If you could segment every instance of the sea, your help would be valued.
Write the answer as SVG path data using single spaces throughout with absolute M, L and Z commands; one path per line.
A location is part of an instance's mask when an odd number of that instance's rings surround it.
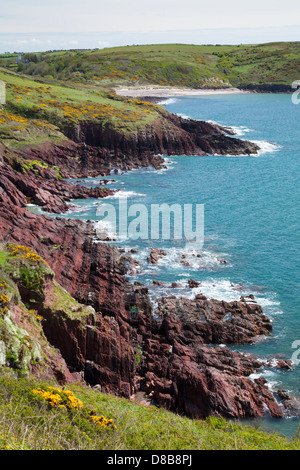
M 236 93 L 171 98 L 161 102 L 166 109 L 187 119 L 204 120 L 233 128 L 238 138 L 253 141 L 260 147 L 259 153 L 252 155 L 164 156 L 166 166 L 160 170 L 146 168 L 123 172 L 113 172 L 108 178 L 108 187 L 118 192 L 104 200 L 88 199 L 71 201 L 75 207 L 61 217 L 95 221 L 96 227 L 103 226 L 104 216 L 100 205 L 105 204 L 115 209 L 117 222 L 108 233 L 114 239 L 105 242 L 115 244 L 130 254 L 135 262 L 129 273 L 130 282 L 139 281 L 148 286 L 154 309 L 158 298 L 169 295 L 192 297 L 199 293 L 221 300 L 239 300 L 242 295 L 253 295 L 273 324 L 272 334 L 250 345 L 232 346 L 233 350 L 250 353 L 264 361 L 277 357 L 292 360 L 293 370 L 280 370 L 273 367 L 261 370 L 257 375 L 266 377 L 270 388 L 285 390 L 300 398 L 300 261 L 299 257 L 300 233 L 300 135 L 299 131 L 300 105 L 294 104 L 290 94 L 277 94 Z M 151 227 L 151 213 L 153 206 L 178 204 L 182 209 L 189 204 L 193 209 L 193 224 L 197 223 L 195 206 L 201 206 L 203 210 L 203 240 L 196 243 L 176 237 L 172 231 L 175 221 L 171 221 L 169 238 L 159 229 L 159 238 L 142 236 L 129 237 L 118 231 L 119 211 L 124 209 L 126 202 L 130 221 L 138 220 L 143 228 L 142 217 Z M 300 423 L 299 418 L 289 417 L 279 419 L 267 418 L 245 421 L 248 424 L 291 437 L 296 433 Z M 162 249 L 164 254 L 155 265 L 147 260 L 153 247 Z M 73 181 L 91 187 L 98 184 L 101 177 Z M 192 290 L 188 285 L 189 278 L 202 283 Z

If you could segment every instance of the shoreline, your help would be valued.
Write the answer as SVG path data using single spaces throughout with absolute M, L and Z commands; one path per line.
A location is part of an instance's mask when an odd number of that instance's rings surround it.
M 226 94 L 230 94 L 251 93 L 250 91 L 242 90 L 237 88 L 215 89 L 197 89 L 164 87 L 144 86 L 145 87 L 129 88 L 116 88 L 114 89 L 116 93 L 122 96 L 133 97 L 143 97 L 147 96 L 152 97 L 163 97 L 186 96 L 196 96 L 209 95 Z
M 271 326 L 260 305 L 247 300 L 247 296 L 231 302 L 209 298 L 196 291 L 192 291 L 192 298 L 182 297 L 178 306 L 173 301 L 172 296 L 162 298 L 157 311 L 160 318 L 166 318 L 167 335 L 153 317 L 154 311 L 147 285 L 127 283 L 129 258 L 124 257 L 117 243 L 95 243 L 93 223 L 89 219 L 81 221 L 68 215 L 66 219 L 59 217 L 52 218 L 24 213 L 24 221 L 17 211 L 8 211 L 5 203 L 8 199 L 3 199 L 1 226 L 5 229 L 3 240 L 10 236 L 14 242 L 19 243 L 24 239 L 29 241 L 29 246 L 38 247 L 39 255 L 48 261 L 62 287 L 79 302 L 95 309 L 92 332 L 88 320 L 82 332 L 76 319 L 67 317 L 71 328 L 66 331 L 58 316 L 53 315 L 53 320 L 57 333 L 52 337 L 52 330 L 47 330 L 48 336 L 58 351 L 62 351 L 75 372 L 86 371 L 81 364 L 89 359 L 87 383 L 100 383 L 106 393 L 129 398 L 140 392 L 153 396 L 158 405 L 177 411 L 177 403 L 181 403 L 179 411 L 187 415 L 196 413 L 199 418 L 212 410 L 226 417 L 260 416 L 264 409 L 269 409 L 273 417 L 284 417 L 283 413 L 261 377 L 254 383 L 250 377 L 240 384 L 242 376 L 263 372 L 260 364 L 228 349 L 216 349 L 213 344 L 245 344 L 268 334 Z M 0 200 L 8 197 L 21 205 L 23 200 L 21 192 L 15 193 L 20 184 L 12 170 L 7 170 L 8 191 L 0 193 Z M 198 303 L 206 314 L 209 321 L 199 322 L 199 331 L 189 332 L 190 325 L 198 313 Z M 116 361 L 112 363 L 110 354 L 99 357 L 97 352 L 106 348 L 106 352 L 114 348 Z M 138 347 L 142 349 L 144 355 L 138 363 L 132 352 Z M 94 352 L 86 353 L 86 344 L 90 339 L 93 332 Z M 76 173 L 74 159 L 62 169 Z M 72 347 L 74 351 L 74 370 L 66 350 Z M 40 197 L 51 203 L 44 186 Z M 158 262 L 155 250 L 150 258 L 151 266 Z M 190 279 L 189 289 L 196 289 L 198 280 Z M 289 368 L 288 363 L 278 361 L 276 367 Z M 251 329 L 242 319 L 251 316 Z M 194 352 L 189 344 L 199 344 L 199 350 Z M 214 403 L 210 402 L 210 389 L 214 390 Z M 167 368 L 161 371 L 160 366 L 163 357 Z M 83 152 L 84 164 L 93 154 L 90 149 L 88 159 Z M 239 400 L 246 389 L 249 398 Z M 215 370 L 223 370 L 220 378 L 215 374 Z M 181 311 L 187 311 L 187 316 L 181 319 Z M 50 319 L 50 312 L 45 309 L 45 317 Z M 107 317 L 115 318 L 114 322 L 105 321 Z M 98 168 L 93 158 L 93 172 Z M 181 339 L 174 342 L 172 334 Z M 123 369 L 117 368 L 120 363 L 125 364 Z M 107 371 L 104 379 L 101 368 Z M 239 322 L 237 329 L 235 324 L 236 316 Z M 135 264 L 130 264 L 129 269 L 135 268 Z M 99 148 L 95 152 L 100 159 Z M 43 180 L 47 175 L 43 168 Z M 57 206 L 57 190 L 54 202 Z M 203 412 L 203 401 L 207 406 Z M 23 182 L 24 189 L 29 185 Z

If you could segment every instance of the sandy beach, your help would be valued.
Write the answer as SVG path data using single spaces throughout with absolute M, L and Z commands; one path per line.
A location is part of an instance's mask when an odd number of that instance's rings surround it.
M 236 88 L 216 89 L 198 89 L 178 88 L 166 87 L 144 86 L 145 87 L 129 88 L 115 88 L 116 93 L 123 96 L 134 97 L 140 97 L 144 96 L 155 97 L 163 97 L 186 96 L 193 96 L 208 95 L 225 94 L 248 93 L 248 92 Z

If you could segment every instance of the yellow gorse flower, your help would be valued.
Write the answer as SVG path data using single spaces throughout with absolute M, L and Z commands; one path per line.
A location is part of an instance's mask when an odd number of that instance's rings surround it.
M 13 243 L 10 243 L 7 245 L 11 255 L 14 256 L 20 255 L 20 257 L 34 262 L 45 262 L 42 257 L 36 254 L 32 249 L 22 245 L 17 245 Z
M 99 416 L 92 414 L 91 413 L 90 419 L 98 425 L 98 426 L 107 428 L 108 427 L 113 427 L 114 429 L 118 429 L 117 428 L 113 423 L 113 421 L 112 419 L 108 419 L 103 416 Z
M 90 420 L 95 423 L 101 428 L 105 428 L 118 429 L 114 424 L 113 419 L 109 419 L 103 416 L 97 416 L 94 410 L 87 408 L 85 408 L 81 400 L 80 400 L 74 395 L 72 391 L 68 390 L 63 390 L 53 387 L 49 386 L 44 389 L 41 388 L 32 390 L 33 393 L 41 397 L 52 407 L 57 407 L 62 408 L 68 410 L 81 410 L 86 411 L 88 415 Z
M 32 392 L 42 397 L 46 401 L 47 401 L 50 406 L 54 406 L 58 405 L 62 408 L 71 409 L 76 409 L 84 407 L 82 403 L 79 399 L 78 400 L 72 392 L 68 390 L 64 391 L 58 388 L 48 387 L 47 390 L 40 389 L 36 389 L 32 390 Z
M 51 391 L 42 390 L 38 389 L 33 389 L 32 392 L 40 396 L 51 406 L 55 406 L 59 404 L 62 400 L 61 396 L 58 394 Z
M 0 304 L 3 304 L 1 305 L 8 303 L 9 299 L 9 297 L 7 295 L 3 294 L 1 295 L 0 296 Z

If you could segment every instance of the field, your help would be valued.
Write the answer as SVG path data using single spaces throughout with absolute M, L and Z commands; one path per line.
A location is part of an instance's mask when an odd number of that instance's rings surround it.
M 165 86 L 176 86 L 194 88 L 207 88 L 235 86 L 241 87 L 258 84 L 284 84 L 289 85 L 300 76 L 300 42 L 281 42 L 253 45 L 195 45 L 173 44 L 138 46 L 129 46 L 90 50 L 53 51 L 33 54 L 23 54 L 23 62 L 17 64 L 17 54 L 0 55 L 0 65 L 29 75 L 46 79 L 73 82 L 87 85 L 106 87 L 151 84 Z
M 145 85 L 169 86 L 201 89 L 210 88 L 247 87 L 263 85 L 277 85 L 290 87 L 293 81 L 300 78 L 300 43 L 296 42 L 254 45 L 242 45 L 238 46 L 222 45 L 191 45 L 173 44 L 119 47 L 106 49 L 84 50 L 54 51 L 32 54 L 23 54 L 19 64 L 17 54 L 0 54 L 0 79 L 6 83 L 6 105 L 0 108 L 0 137 L 3 144 L 10 148 L 21 148 L 24 144 L 35 145 L 48 140 L 59 142 L 69 136 L 74 139 L 79 122 L 89 122 L 100 125 L 102 129 L 110 129 L 122 133 L 134 133 L 144 128 L 163 114 L 163 108 L 153 104 L 118 96 L 113 89 L 119 87 L 137 87 Z

